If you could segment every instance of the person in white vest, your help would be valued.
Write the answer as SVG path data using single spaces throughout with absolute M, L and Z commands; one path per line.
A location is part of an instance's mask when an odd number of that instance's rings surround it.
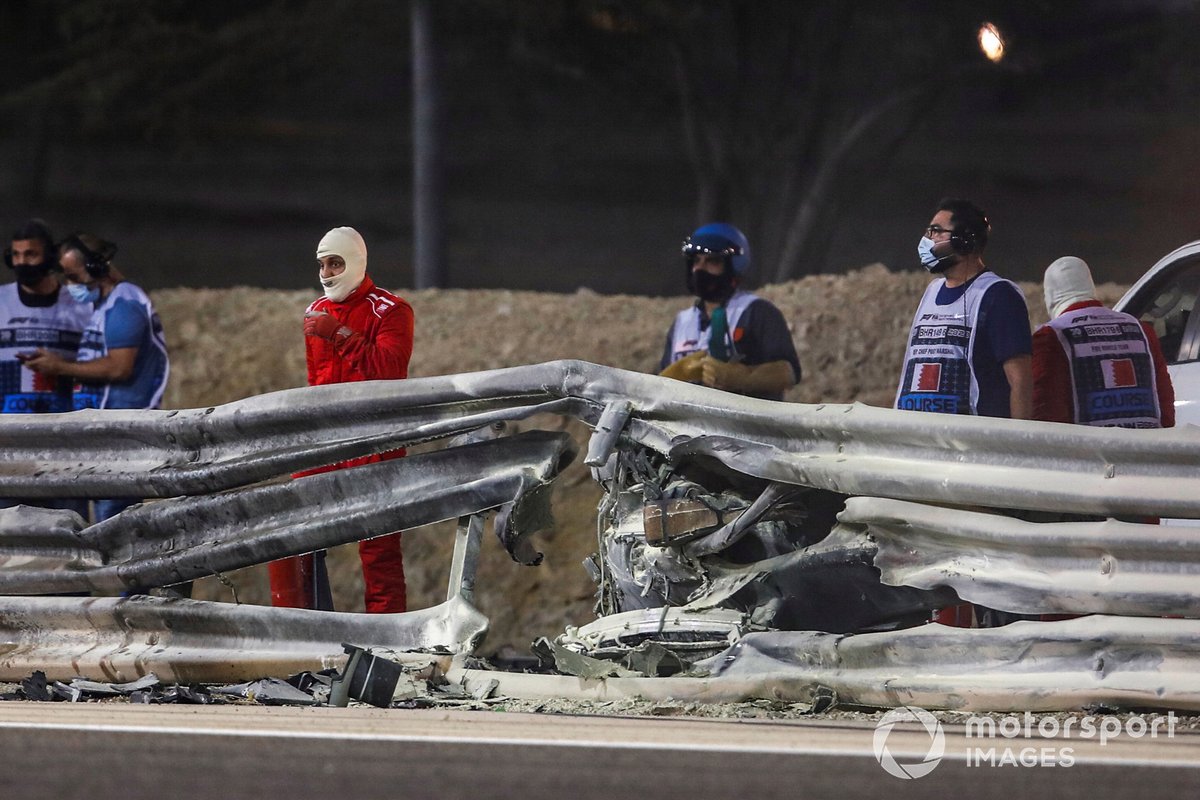
M 1034 419 L 1106 427 L 1145 428 L 1174 427 L 1174 387 L 1154 328 L 1130 315 L 1106 308 L 1096 299 L 1094 281 L 1087 263 L 1077 257 L 1058 258 L 1046 270 L 1043 283 L 1045 304 L 1051 319 L 1033 334 L 1033 403 Z
M 787 323 L 779 309 L 768 301 L 740 288 L 751 263 L 749 241 L 739 229 L 727 223 L 712 223 L 698 228 L 682 245 L 688 290 L 698 298 L 693 305 L 678 314 L 668 332 L 659 368 L 661 375 L 754 397 L 777 400 L 800 380 L 801 368 Z
M 72 409 L 72 381 L 41 374 L 30 368 L 28 360 L 39 349 L 70 359 L 74 359 L 91 309 L 76 303 L 60 283 L 53 236 L 44 221 L 33 219 L 23 224 L 13 233 L 10 244 L 4 251 L 4 260 L 16 280 L 0 287 L 0 414 L 19 414 L 67 412 Z M 86 500 L 74 498 L 37 499 L 2 498 L 0 508 L 22 505 L 68 509 L 87 517 Z
M 947 197 L 940 202 L 918 245 L 918 258 L 929 273 L 940 276 L 929 284 L 915 313 L 907 344 L 894 408 L 906 410 L 1023 419 L 1032 418 L 1031 332 L 1027 306 L 1021 289 L 987 269 L 982 257 L 990 232 L 990 223 L 981 209 L 969 201 Z M 1023 618 L 1017 615 L 967 603 L 933 611 L 933 621 L 960 627 L 996 627 Z
M 939 204 L 918 246 L 919 259 L 928 272 L 940 276 L 929 284 L 915 314 L 909 335 L 894 405 L 896 409 L 1023 419 L 1032 418 L 1031 332 L 1027 306 L 1020 288 L 990 271 L 982 260 L 991 227 L 986 216 L 973 202 L 946 197 Z
M 160 407 L 169 374 L 169 363 L 163 327 L 149 297 L 142 289 L 128 281 L 112 263 L 117 246 L 85 232 L 67 238 L 59 247 L 59 261 L 67 283 L 66 288 L 77 302 L 91 312 L 76 359 L 66 358 L 48 349 L 40 349 L 25 362 L 32 369 L 46 376 L 64 376 L 76 381 L 74 408 L 123 409 L 151 409 Z M 130 498 L 95 501 L 95 522 L 107 519 L 139 500 Z

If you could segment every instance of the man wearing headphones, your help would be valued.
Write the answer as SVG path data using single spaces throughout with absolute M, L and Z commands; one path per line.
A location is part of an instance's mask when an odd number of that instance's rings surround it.
M 661 375 L 749 396 L 778 400 L 800 380 L 801 368 L 787 323 L 779 309 L 768 301 L 742 289 L 740 284 L 750 265 L 749 241 L 739 229 L 727 223 L 712 223 L 695 230 L 682 247 L 688 290 L 698 298 L 694 304 L 678 314 L 667 336 L 660 365 Z
M 1027 307 L 1021 290 L 1012 282 L 1001 278 L 984 266 L 983 253 L 991 227 L 980 208 L 966 200 L 947 198 L 941 201 L 917 248 L 921 263 L 930 273 L 942 276 L 927 287 L 913 320 L 895 402 L 896 409 L 1026 419 L 1032 418 L 1031 334 Z
M 40 349 L 25 362 L 31 369 L 48 376 L 63 376 L 73 379 L 76 384 L 74 408 L 129 409 L 159 408 L 169 375 L 169 361 L 161 322 L 147 295 L 142 289 L 127 281 L 111 262 L 117 246 L 90 234 L 80 233 L 67 238 L 59 247 L 59 262 L 66 279 L 66 289 L 81 307 L 91 309 L 91 316 L 83 335 L 76 360 L 69 360 L 47 349 Z M 139 500 L 124 499 L 95 501 L 96 522 L 114 515 Z
M 13 233 L 10 244 L 4 251 L 4 261 L 15 277 L 15 282 L 0 286 L 0 413 L 13 414 L 66 412 L 72 410 L 72 385 L 70 380 L 42 375 L 29 368 L 28 360 L 38 348 L 65 358 L 74 358 L 91 310 L 74 302 L 60 283 L 52 234 L 44 222 L 34 219 L 26 222 Z M 75 498 L 38 499 L 1 498 L 0 508 L 25 505 L 72 510 L 87 518 L 87 501 Z
M 1032 344 L 1028 310 L 1021 289 L 987 269 L 982 256 L 991 229 L 987 217 L 973 202 L 947 197 L 940 202 L 918 246 L 919 259 L 928 272 L 942 276 L 928 286 L 914 316 L 895 402 L 896 409 L 1026 419 L 1032 417 Z M 960 627 L 971 627 L 973 619 L 981 627 L 996 627 L 1024 617 L 970 604 L 963 604 L 934 611 L 932 621 Z

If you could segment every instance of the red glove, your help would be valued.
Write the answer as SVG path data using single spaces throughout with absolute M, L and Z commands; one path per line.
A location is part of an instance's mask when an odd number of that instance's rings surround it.
M 326 312 L 321 312 L 305 316 L 304 329 L 305 335 L 332 341 L 339 335 L 343 337 L 349 335 L 349 329 L 343 328 L 337 318 Z

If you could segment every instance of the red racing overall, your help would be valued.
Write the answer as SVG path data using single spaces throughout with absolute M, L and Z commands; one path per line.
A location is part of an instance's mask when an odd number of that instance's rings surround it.
M 406 300 L 376 286 L 367 275 L 361 284 L 342 302 L 334 302 L 323 296 L 310 305 L 308 312 L 324 312 L 332 315 L 352 334 L 330 341 L 312 336 L 305 336 L 308 385 L 322 385 L 369 380 L 406 379 L 413 345 L 414 315 Z M 370 613 L 393 613 L 406 611 L 406 589 L 401 548 L 401 533 L 395 532 L 359 543 L 365 590 L 365 610 Z M 277 560 L 269 565 L 272 604 L 278 606 L 312 608 L 317 604 L 312 588 L 313 555 Z M 296 478 L 405 456 L 404 449 L 369 456 L 298 473 Z

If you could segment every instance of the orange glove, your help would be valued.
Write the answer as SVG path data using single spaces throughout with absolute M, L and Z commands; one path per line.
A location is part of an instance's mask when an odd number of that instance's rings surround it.
M 707 354 L 703 351 L 697 351 L 669 365 L 659 373 L 661 376 L 692 383 L 700 383 L 702 378 L 701 365 L 702 361 Z

